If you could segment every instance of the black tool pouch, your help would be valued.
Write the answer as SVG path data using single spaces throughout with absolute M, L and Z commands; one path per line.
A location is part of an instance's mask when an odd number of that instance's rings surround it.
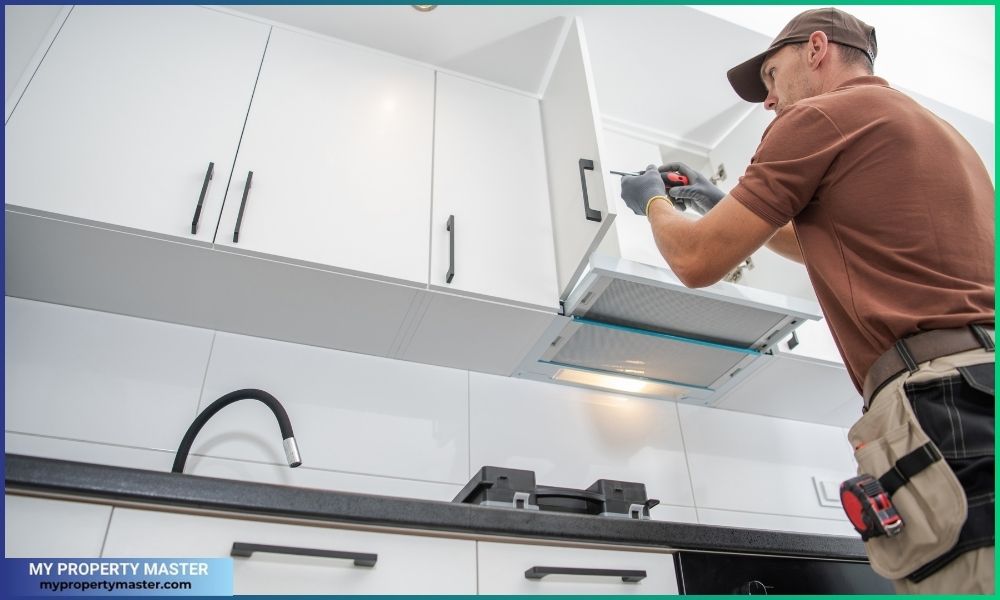
M 907 578 L 915 582 L 925 579 L 945 566 L 964 552 L 981 547 L 994 545 L 995 529 L 994 495 L 994 417 L 995 388 L 994 363 L 957 367 L 958 374 L 938 380 L 906 385 L 904 389 L 920 425 L 941 451 L 965 492 L 967 504 L 967 515 L 955 545 L 937 558 L 911 572 Z

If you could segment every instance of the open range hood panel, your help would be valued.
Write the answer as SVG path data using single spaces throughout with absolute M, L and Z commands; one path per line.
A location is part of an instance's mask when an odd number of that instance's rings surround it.
M 617 258 L 593 255 L 588 270 L 564 302 L 565 316 L 557 319 L 528 355 L 516 374 L 523 377 L 551 381 L 566 370 L 628 378 L 642 385 L 627 393 L 709 403 L 758 366 L 758 358 L 807 319 L 817 320 L 821 315 L 817 304 L 775 293 L 722 282 L 703 289 L 688 289 L 668 270 Z M 569 384 L 600 388 L 602 384 L 589 384 L 568 379 Z
M 783 312 L 734 304 L 730 301 L 693 295 L 689 289 L 677 290 L 624 280 L 608 278 L 605 285 L 594 286 L 605 288 L 599 294 L 592 292 L 575 307 L 572 314 L 585 317 L 590 320 L 665 333 L 727 345 L 748 348 L 758 346 L 762 334 L 770 333 L 789 316 Z
M 542 359 L 555 365 L 667 382 L 709 388 L 746 360 L 757 355 L 757 351 L 737 349 L 712 343 L 702 343 L 677 337 L 576 319 L 573 326 L 567 328 L 565 337 L 552 346 Z

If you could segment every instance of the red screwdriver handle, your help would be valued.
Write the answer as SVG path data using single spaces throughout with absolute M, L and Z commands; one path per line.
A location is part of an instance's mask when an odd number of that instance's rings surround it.
M 668 187 L 685 186 L 689 185 L 689 179 L 684 175 L 675 171 L 664 172 L 666 182 L 669 184 Z

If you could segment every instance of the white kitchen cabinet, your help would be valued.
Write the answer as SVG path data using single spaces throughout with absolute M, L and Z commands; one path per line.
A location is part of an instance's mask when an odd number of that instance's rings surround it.
M 434 148 L 434 187 L 430 283 L 432 288 L 558 311 L 553 240 L 539 103 L 536 98 L 444 73 L 437 73 Z
M 840 427 L 850 427 L 861 417 L 863 401 L 842 363 L 807 357 L 802 357 L 779 352 L 771 356 L 760 357 L 760 366 L 752 375 L 719 398 L 713 405 L 720 408 Z
M 5 516 L 4 524 L 5 546 L 4 557 L 99 557 L 112 510 L 108 505 L 66 501 L 24 496 L 8 493 L 4 500 Z
M 5 127 L 5 200 L 7 205 L 191 241 L 211 243 L 268 34 L 269 26 L 213 10 L 191 6 L 75 6 L 25 91 Z
M 431 68 L 354 45 L 276 28 L 271 34 L 253 98 L 215 243 L 232 250 L 273 256 L 381 278 L 426 284 L 428 264 L 431 164 L 434 109 L 434 73 Z
M 199 411 L 226 393 L 245 388 L 258 388 L 273 394 L 288 412 L 305 467 L 440 483 L 464 484 L 468 478 L 468 372 L 235 335 L 217 333 L 201 397 Z M 286 465 L 276 418 L 262 402 L 244 399 L 226 407 L 212 417 L 196 438 L 186 472 L 198 472 L 196 455 Z
M 674 519 L 676 512 L 672 507 L 690 507 L 694 505 L 676 405 L 672 402 L 637 398 L 564 386 L 472 373 L 470 379 L 471 464 L 474 470 L 486 465 L 534 471 L 538 485 L 584 489 L 600 478 L 644 483 L 647 497 L 659 499 L 663 505 L 650 509 L 652 519 Z
M 564 300 L 575 286 L 587 266 L 591 254 L 599 245 L 614 221 L 616 215 L 608 209 L 612 205 L 606 197 L 605 164 L 602 158 L 602 133 L 598 123 L 599 109 L 582 22 L 578 17 L 571 20 L 562 46 L 559 50 L 541 100 L 542 119 L 555 245 L 559 300 Z
M 534 342 L 556 317 L 555 313 L 441 293 L 423 293 L 413 304 L 407 321 L 402 328 L 391 356 L 399 359 L 500 375 L 510 375 Z
M 212 342 L 213 332 L 182 326 L 5 297 L 5 429 L 9 432 L 32 434 L 141 448 L 175 450 L 196 410 Z
M 594 594 L 615 595 L 677 594 L 678 590 L 672 554 L 662 553 L 578 548 L 490 542 L 478 542 L 479 594 L 509 594 L 546 595 L 551 594 L 584 595 Z
M 307 526 L 116 508 L 111 520 L 103 553 L 105 557 L 143 557 L 184 556 L 214 558 L 230 557 L 234 543 L 283 547 L 284 551 L 255 551 L 248 557 L 235 557 L 233 567 L 233 593 L 240 594 L 474 594 L 476 590 L 476 550 L 474 541 L 336 529 L 324 526 Z M 295 555 L 294 549 L 322 550 L 375 555 L 374 566 L 360 566 L 350 559 Z

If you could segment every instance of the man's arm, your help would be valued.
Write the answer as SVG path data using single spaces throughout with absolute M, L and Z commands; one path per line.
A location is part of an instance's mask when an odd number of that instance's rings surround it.
M 647 215 L 650 221 L 655 242 L 661 254 L 675 274 L 689 287 L 703 287 L 716 283 L 775 235 L 779 229 L 752 212 L 727 194 L 718 204 L 701 219 L 693 220 L 682 215 L 667 201 L 656 200 L 649 205 Z
M 788 259 L 799 263 L 803 263 L 800 248 L 796 234 L 792 225 L 789 223 L 778 229 L 772 238 L 766 244 L 769 249 Z

